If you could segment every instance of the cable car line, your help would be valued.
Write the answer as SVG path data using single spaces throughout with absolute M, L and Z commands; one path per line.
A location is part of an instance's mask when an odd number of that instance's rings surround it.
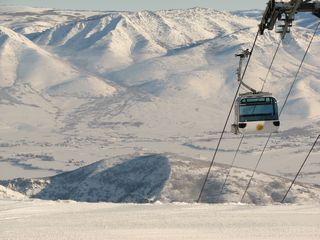
M 225 186 L 228 180 L 232 169 L 233 169 L 234 165 L 235 162 L 239 151 L 245 136 L 245 134 L 242 134 L 241 138 L 234 156 L 228 172 L 225 179 L 220 191 L 220 194 L 222 194 Z M 259 92 L 263 92 L 265 86 L 265 82 L 266 83 L 275 59 L 282 41 L 281 39 L 280 39 L 277 45 L 277 47 L 275 51 L 271 62 L 266 75 L 263 81 L 263 86 L 262 84 L 261 91 Z
M 318 30 L 320 23 L 320 22 L 319 22 L 315 30 L 307 48 L 305 52 L 295 76 L 294 80 L 291 85 L 289 91 L 287 95 L 280 111 L 279 116 L 281 115 L 287 102 L 290 95 L 292 91 L 293 87 L 296 82 L 300 71 L 304 61 L 312 43 L 315 36 Z M 256 171 L 261 161 L 266 148 L 272 135 L 272 133 L 270 133 L 267 140 L 261 153 L 258 161 L 252 173 L 252 174 L 240 201 L 241 202 L 242 202 L 251 184 L 252 180 L 254 177 Z
M 223 192 L 225 186 L 229 178 L 231 171 L 233 168 L 235 161 L 241 145 L 243 141 L 245 135 L 243 134 L 241 138 L 236 151 L 231 164 L 229 168 L 228 172 L 225 179 L 220 191 L 219 195 L 221 195 Z
M 284 108 L 284 106 L 285 106 L 290 95 L 294 85 L 297 80 L 298 76 L 299 73 L 304 62 L 308 52 L 310 48 L 314 38 L 318 30 L 320 23 L 320 22 L 319 22 L 316 27 L 314 32 L 312 36 L 308 46 L 305 52 L 300 64 L 297 72 L 296 73 L 293 83 L 292 83 L 289 91 L 287 95 L 282 108 L 280 112 L 280 116 L 282 112 Z
M 306 157 L 297 173 L 290 186 L 283 198 L 281 202 L 282 203 L 284 203 L 287 196 L 295 182 L 300 173 L 308 159 L 314 148 L 320 137 L 320 134 L 319 134 L 312 146 Z
M 243 87 L 250 91 L 245 93 L 240 94 L 236 100 L 234 109 L 235 113 L 235 117 L 234 122 L 231 126 L 231 132 L 235 134 L 256 133 L 266 133 L 277 132 L 279 128 L 280 124 L 278 112 L 277 100 L 273 97 L 271 93 L 259 91 L 259 92 L 248 85 L 242 82 Z M 242 63 L 244 58 L 248 57 L 249 49 L 243 50 L 240 54 L 236 54 L 236 56 L 240 57 L 239 64 L 237 71 L 238 81 L 241 82 L 241 73 Z
M 201 200 L 201 198 L 206 184 L 213 165 L 218 151 L 227 126 L 229 120 L 235 103 L 240 90 L 240 88 L 242 85 L 243 79 L 245 75 L 254 49 L 259 35 L 259 31 L 257 31 L 252 47 L 250 52 L 249 57 L 247 62 L 243 73 L 240 80 L 231 106 L 225 123 L 222 131 L 216 148 L 206 175 L 200 191 L 199 196 L 197 200 L 198 204 Z
M 232 162 L 234 163 L 237 154 L 244 137 L 244 133 L 246 133 L 247 122 L 249 121 L 249 129 L 253 132 L 252 126 L 256 125 L 256 131 L 262 132 L 265 124 L 269 124 L 265 132 L 269 132 L 270 134 L 254 170 L 241 200 L 242 201 L 249 187 L 255 173 L 261 161 L 263 155 L 271 137 L 272 133 L 277 131 L 277 128 L 272 128 L 267 120 L 271 119 L 271 113 L 273 117 L 276 109 L 277 117 L 280 116 L 287 102 L 289 96 L 296 81 L 302 65 L 319 25 L 318 25 L 298 69 L 295 79 L 292 83 L 285 101 L 279 115 L 278 113 L 276 101 L 274 98 L 271 98 L 271 94 L 267 93 L 269 103 L 273 99 L 273 111 L 271 112 L 271 105 L 267 103 L 267 98 L 261 92 L 258 97 L 253 94 L 258 94 L 245 84 L 241 84 L 253 93 L 241 94 L 236 100 L 236 106 L 234 101 L 233 104 L 235 107 L 235 124 L 232 125 L 232 130 L 236 135 L 240 132 L 243 134 Z M 291 6 L 291 2 L 289 3 L 289 8 L 287 9 L 288 6 L 284 6 L 282 2 L 277 4 L 274 0 L 270 0 L 264 13 L 260 24 L 259 25 L 259 32 L 262 36 L 265 29 L 272 30 L 277 21 L 284 21 L 285 23 L 281 36 L 282 40 L 292 25 L 293 17 L 297 12 L 306 11 L 311 12 L 320 18 L 320 5 L 314 4 L 309 5 L 308 0 L 304 2 L 298 1 Z M 275 54 L 265 80 L 263 83 L 262 88 L 263 89 L 265 84 L 273 62 L 275 58 Z M 258 108 L 259 106 L 259 111 L 252 112 L 249 117 L 250 110 Z M 240 61 L 238 73 L 241 72 L 242 58 Z M 280 125 L 279 121 L 273 123 L 276 127 Z M 212 165 L 211 165 L 204 184 L 205 185 L 207 179 Z M 198 200 L 200 201 L 201 196 L 204 186 L 203 186 Z M 279 41 L 276 52 L 278 51 L 281 42 Z M 269 117 L 263 117 L 260 115 L 265 115 L 267 113 Z M 308 3 L 307 9 L 304 4 Z M 227 179 L 231 170 L 230 168 Z M 213 162 L 216 154 L 216 151 L 213 160 Z M 237 92 L 239 92 L 239 85 Z M 242 82 L 241 78 L 240 85 Z M 218 144 L 219 147 L 220 142 Z M 226 179 L 224 183 L 226 183 Z
M 287 102 L 288 98 L 291 93 L 292 89 L 310 46 L 318 28 L 320 23 L 319 23 L 302 60 L 295 78 L 291 86 L 285 102 L 282 107 L 280 114 L 278 114 L 277 103 L 275 99 L 273 98 L 271 93 L 258 93 L 243 82 L 243 77 L 245 74 L 251 58 L 251 54 L 255 46 L 257 40 L 258 34 L 256 35 L 245 70 L 242 77 L 239 82 L 239 85 L 226 121 L 220 137 L 207 173 L 200 192 L 197 202 L 200 202 L 201 198 L 203 192 L 218 151 L 233 107 L 235 106 L 235 112 L 238 107 L 239 117 L 238 114 L 232 127 L 236 134 L 240 132 L 247 126 L 247 122 L 249 121 L 249 131 L 254 126 L 250 121 L 257 124 L 256 127 L 256 131 L 260 131 L 264 129 L 264 124 L 270 124 L 267 127 L 267 131 L 262 132 L 269 132 L 270 134 L 251 177 L 248 184 L 241 201 L 242 201 L 248 189 L 260 162 L 273 132 L 277 132 L 277 128 L 272 129 L 269 120 L 273 120 L 281 114 Z M 314 13 L 316 16 L 320 17 L 320 5 L 314 4 L 306 9 L 302 9 L 300 5 L 303 5 L 301 1 L 295 3 L 293 7 L 291 6 L 290 11 L 286 13 L 286 7 L 281 5 L 276 5 L 274 0 L 270 0 L 259 25 L 258 33 L 263 34 L 265 29 L 272 30 L 276 22 L 281 20 L 285 21 L 285 27 L 283 30 L 282 39 L 287 32 L 294 18 L 293 17 L 296 12 L 306 11 Z M 243 94 L 236 98 L 242 85 L 247 88 L 252 93 Z M 247 116 L 249 110 L 259 108 L 259 111 L 253 115 Z M 281 124 L 278 120 L 273 122 L 273 126 L 277 127 Z M 241 74 L 241 66 L 242 62 L 240 61 L 239 71 Z M 242 138 L 238 147 L 238 151 L 243 140 Z M 283 16 L 291 16 L 288 18 L 283 18 Z M 280 41 L 276 51 L 277 52 L 280 45 Z M 267 115 L 267 117 L 262 117 L 262 115 Z M 270 68 L 267 75 L 269 74 L 271 68 Z M 262 89 L 264 88 L 265 80 Z M 242 131 L 243 134 L 246 131 Z
M 263 82 L 263 84 L 261 88 L 261 93 L 264 90 L 265 84 L 271 71 L 271 69 L 272 67 L 277 54 L 282 41 L 283 40 L 279 40 L 279 42 L 278 42 L 276 50 L 274 54 L 270 65 L 267 73 L 265 78 Z

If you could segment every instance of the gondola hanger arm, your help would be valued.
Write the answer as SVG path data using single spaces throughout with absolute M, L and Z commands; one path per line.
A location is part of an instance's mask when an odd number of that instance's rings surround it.
M 243 86 L 251 92 L 255 94 L 257 91 L 253 88 L 251 87 L 247 84 L 243 82 L 242 75 L 242 67 L 244 59 L 250 56 L 251 54 L 250 50 L 248 49 L 244 50 L 241 50 L 243 51 L 239 53 L 235 55 L 235 56 L 240 58 L 239 62 L 239 66 L 237 70 L 238 83 L 239 82 L 240 82 L 242 86 Z

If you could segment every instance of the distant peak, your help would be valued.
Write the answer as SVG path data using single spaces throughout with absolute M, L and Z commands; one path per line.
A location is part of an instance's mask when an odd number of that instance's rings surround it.
M 24 36 L 23 35 L 16 32 L 8 28 L 1 26 L 0 27 L 0 38 L 4 38 L 13 40 L 21 43 L 31 45 L 29 46 L 34 46 L 34 43 L 32 42 Z
M 22 38 L 24 37 L 19 34 L 8 28 L 1 26 L 0 27 L 0 36 L 2 35 L 12 38 Z

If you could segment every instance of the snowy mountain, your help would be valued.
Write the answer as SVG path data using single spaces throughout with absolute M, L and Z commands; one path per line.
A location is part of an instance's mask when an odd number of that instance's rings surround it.
M 71 200 L 87 202 L 131 202 L 136 203 L 157 202 L 194 202 L 201 188 L 202 178 L 208 168 L 206 162 L 198 162 L 193 159 L 183 159 L 168 155 L 147 155 L 143 156 L 127 156 L 127 158 L 102 160 L 92 164 L 73 171 L 60 174 L 49 178 L 39 179 L 17 179 L 9 181 L 0 181 L 1 184 L 31 197 L 50 200 Z M 226 175 L 228 171 L 228 167 L 219 164 L 213 168 L 212 177 L 206 187 L 202 198 L 203 202 L 223 203 L 228 202 L 239 202 L 249 179 L 250 171 L 237 168 L 233 169 L 233 175 L 229 180 L 221 195 L 220 192 Z M 280 202 L 283 198 L 290 183 L 288 179 L 268 175 L 260 172 L 255 179 L 250 190 L 245 198 L 245 202 L 257 204 L 267 204 Z M 319 186 L 298 183 L 292 190 L 285 201 L 291 203 L 319 203 L 320 191 Z
M 40 48 L 28 39 L 22 35 L 4 27 L 0 27 L 0 46 L 1 52 L 0 61 L 4 63 L 1 64 L 0 75 L 1 80 L 0 85 L 2 88 L 6 88 L 21 84 L 26 84 L 38 91 L 42 91 L 56 95 L 94 96 L 107 96 L 112 94 L 115 92 L 115 88 L 109 85 L 103 80 L 80 71 L 71 66 L 57 57 Z
M 65 24 L 61 24 L 54 28 L 46 31 L 33 40 L 41 45 L 46 45 L 53 46 L 58 50 L 62 51 L 80 64 L 84 61 L 81 57 L 90 50 L 90 54 L 94 57 L 93 66 L 89 65 L 90 69 L 103 74 L 107 71 L 121 69 L 131 64 L 166 54 L 171 50 L 194 44 L 197 42 L 207 40 L 222 33 L 226 33 L 235 31 L 242 27 L 247 28 L 250 23 L 249 19 L 246 23 L 236 24 L 224 20 L 229 14 L 212 10 L 202 9 L 191 9 L 186 11 L 170 11 L 152 12 L 146 11 L 134 13 L 112 13 L 90 17 L 86 19 Z M 204 19 L 203 13 L 209 17 Z
M 201 8 L 182 10 L 127 12 L 94 12 L 0 6 L 0 110 L 3 114 L 0 120 L 0 173 L 1 179 L 28 178 L 12 181 L 14 188 L 31 186 L 21 192 L 47 199 L 68 198 L 84 201 L 130 201 L 139 202 L 157 199 L 172 201 L 191 201 L 197 197 L 198 185 L 189 185 L 187 179 L 199 184 L 211 158 L 237 86 L 235 72 L 239 61 L 234 56 L 241 49 L 250 48 L 257 30 L 259 11 L 230 13 Z M 316 36 L 285 110 L 281 120 L 281 132 L 272 137 L 259 172 L 267 173 L 258 181 L 257 194 L 249 201 L 272 202 L 279 199 L 272 194 L 282 191 L 297 170 L 315 138 L 320 124 L 320 98 L 318 57 L 320 41 Z M 313 18 L 306 16 L 299 27 L 293 29 L 282 44 L 264 90 L 272 92 L 282 105 L 312 33 L 307 27 L 313 25 Z M 268 32 L 259 38 L 244 80 L 255 88 L 260 89 L 279 39 L 275 32 Z M 229 187 L 238 199 L 244 186 L 237 186 L 243 175 L 250 174 L 265 142 L 265 136 L 246 136 L 236 164 L 235 178 Z M 319 184 L 319 150 L 317 146 L 298 181 L 305 183 Z M 218 156 L 217 164 L 225 166 L 231 163 L 239 138 L 227 133 Z M 145 162 L 141 157 L 131 159 L 124 156 L 143 156 L 150 153 L 157 155 Z M 312 188 L 301 201 L 316 195 L 317 190 Z M 302 187 L 293 193 L 293 199 L 306 190 Z M 120 181 L 129 182 L 131 174 L 138 182 L 127 185 Z M 181 169 L 194 172 L 186 175 L 180 174 Z M 224 178 L 212 178 L 213 184 Z M 220 201 L 209 196 L 206 201 Z M 182 162 L 183 168 L 176 167 L 177 162 Z M 115 160 L 120 166 L 110 166 Z M 220 168 L 221 172 L 226 174 L 226 168 Z M 181 180 L 171 180 L 180 175 Z M 153 183 L 152 176 L 158 180 Z M 96 189 L 95 185 L 104 190 Z

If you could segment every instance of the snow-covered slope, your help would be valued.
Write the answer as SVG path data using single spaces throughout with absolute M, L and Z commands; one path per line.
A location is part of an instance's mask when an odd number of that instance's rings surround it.
M 58 202 L 44 201 L 15 202 L 5 201 L 0 203 L 1 218 L 0 231 L 0 239 L 28 240 L 41 239 L 45 240 L 50 239 L 72 240 L 85 239 L 103 240 L 107 238 L 118 240 L 126 239 L 139 240 L 156 240 L 160 239 L 175 240 L 189 240 L 200 239 L 204 240 L 217 239 L 240 240 L 290 240 L 294 239 L 301 240 L 318 240 L 320 234 L 319 221 L 320 211 L 319 205 L 298 205 L 262 206 L 242 205 L 176 204 L 134 204 L 78 203 L 67 201 Z
M 250 47 L 256 31 L 257 21 L 247 17 L 239 17 L 223 12 L 207 9 L 196 8 L 183 11 L 179 10 L 152 12 L 145 11 L 134 13 L 121 12 L 117 13 L 108 13 L 66 23 L 60 24 L 39 34 L 33 41 L 41 46 L 49 48 L 57 54 L 66 58 L 75 65 L 113 81 L 148 93 L 175 96 L 174 102 L 182 99 L 186 101 L 192 95 L 204 98 L 215 100 L 218 92 L 223 92 L 227 95 L 231 95 L 235 86 L 234 73 L 237 61 L 233 56 L 241 48 Z M 271 75 L 267 86 L 281 102 L 285 95 L 284 90 L 289 85 L 295 69 L 307 45 L 307 41 L 310 36 L 299 32 L 293 32 L 293 39 L 288 38 L 279 54 L 273 70 L 274 74 L 281 71 L 278 75 Z M 304 69 L 305 86 L 297 87 L 292 97 L 292 102 L 296 102 L 306 110 L 297 115 L 304 118 L 316 116 L 320 114 L 313 106 L 319 99 L 316 94 L 312 94 L 309 90 L 317 83 L 318 68 L 312 65 L 316 61 L 317 51 L 313 50 L 310 54 Z M 264 56 L 271 56 L 278 38 L 273 34 L 266 33 L 266 36 L 259 38 L 258 48 L 246 81 L 258 89 L 263 84 L 257 79 L 264 78 L 270 60 Z M 223 102 L 218 105 L 225 109 L 228 105 Z M 286 62 L 287 68 L 283 69 L 280 64 Z M 285 79 L 279 84 L 279 78 Z M 311 94 L 312 98 L 304 98 Z M 206 103 L 197 103 L 198 106 Z M 316 40 L 315 49 L 318 44 Z
M 105 75 L 112 70 L 122 69 L 134 63 L 166 54 L 177 48 L 192 46 L 218 36 L 228 34 L 243 28 L 254 27 L 255 22 L 248 19 L 243 19 L 237 23 L 234 21 L 227 21 L 231 16 L 230 14 L 207 9 L 200 9 L 197 8 L 184 11 L 177 10 L 153 12 L 147 11 L 132 13 L 124 12 L 103 14 L 87 18 L 58 25 L 39 34 L 32 40 L 41 45 L 46 45 L 54 48 L 56 52 L 67 57 L 71 61 L 86 68 L 87 69 Z
M 0 60 L 2 63 L 0 67 L 0 85 L 2 88 L 9 87 L 20 84 L 28 84 L 37 91 L 43 91 L 51 94 L 60 95 L 89 96 L 97 97 L 98 96 L 107 96 L 112 94 L 115 92 L 115 88 L 108 85 L 105 81 L 86 73 L 82 73 L 57 57 L 40 48 L 24 36 L 4 27 L 0 27 Z
M 148 155 L 141 156 L 103 160 L 84 167 L 49 178 L 41 179 L 18 179 L 10 181 L 0 181 L 0 183 L 24 194 L 36 198 L 55 200 L 59 199 L 92 202 L 129 202 L 140 203 L 160 201 L 165 202 L 195 202 L 200 190 L 204 175 L 208 167 L 207 163 L 202 161 L 198 162 L 193 159 L 183 159 L 170 155 Z M 250 171 L 237 168 L 233 169 L 233 175 L 229 180 L 222 194 L 220 194 L 221 188 L 227 173 L 228 169 L 225 165 L 218 165 L 213 168 L 211 177 L 206 187 L 201 202 L 239 202 L 249 179 Z M 284 196 L 291 180 L 259 173 L 254 180 L 245 199 L 247 203 L 266 204 L 280 202 Z M 310 202 L 319 203 L 320 195 L 320 187 L 298 183 L 291 191 L 285 202 L 294 203 L 306 203 Z
M 0 185 L 0 200 L 23 200 L 27 199 L 27 196 L 24 195 L 18 192 L 16 192 L 10 189 Z

